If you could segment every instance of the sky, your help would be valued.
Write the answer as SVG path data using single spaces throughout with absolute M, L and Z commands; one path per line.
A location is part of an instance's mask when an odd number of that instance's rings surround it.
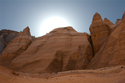
M 121 19 L 123 14 L 125 10 L 125 0 L 0 0 L 0 30 L 5 29 L 13 30 L 18 31 L 22 31 L 25 27 L 29 26 L 30 30 L 32 36 L 39 37 L 46 34 L 47 33 L 53 29 L 58 27 L 50 28 L 45 27 L 47 26 L 51 27 L 51 24 L 59 24 L 61 25 L 59 22 L 64 23 L 66 24 L 61 24 L 63 25 L 66 26 L 64 25 L 72 26 L 76 31 L 81 32 L 87 32 L 89 35 L 89 28 L 91 24 L 93 16 L 97 11 L 100 15 L 101 15 L 102 19 L 107 18 L 112 22 L 115 23 L 117 19 Z M 50 18 L 54 18 L 52 19 L 50 21 Z M 63 21 L 60 20 L 64 19 L 63 20 Z M 58 18 L 60 19 L 55 19 Z

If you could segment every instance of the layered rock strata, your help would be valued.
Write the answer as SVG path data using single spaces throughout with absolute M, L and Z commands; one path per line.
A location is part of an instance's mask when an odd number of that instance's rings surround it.
M 15 38 L 10 42 L 9 43 L 6 47 L 2 52 L 0 56 L 0 64 L 4 66 L 9 67 L 9 65 L 13 59 L 17 57 L 17 56 L 26 50 L 29 45 L 30 45 L 32 41 L 32 38 L 29 32 L 28 34 L 29 31 L 29 29 L 27 26 L 27 28 L 22 31 L 24 32 L 21 32 L 17 35 L 19 36 Z
M 13 60 L 11 64 L 10 68 L 17 71 L 26 72 L 37 72 L 41 73 L 50 72 L 56 72 L 68 70 L 85 69 L 91 60 L 93 56 L 92 52 L 92 48 L 89 41 L 89 35 L 86 33 L 79 33 L 75 31 L 72 27 L 66 27 L 62 28 L 59 28 L 55 29 L 49 33 L 45 35 L 34 40 L 32 44 L 28 47 L 28 49 Z M 72 64 L 73 63 L 75 64 Z

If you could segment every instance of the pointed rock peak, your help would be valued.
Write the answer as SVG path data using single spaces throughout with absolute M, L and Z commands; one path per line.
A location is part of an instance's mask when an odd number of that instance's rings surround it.
M 111 21 L 106 18 L 104 18 L 104 22 L 108 22 Z
M 27 26 L 23 31 L 23 33 L 29 36 L 31 36 L 29 27 Z
M 107 23 L 111 25 L 114 25 L 111 21 L 106 18 L 104 18 L 104 23 Z
M 122 17 L 122 20 L 125 19 L 125 10 L 124 13 Z
M 96 21 L 102 21 L 101 15 L 100 14 L 96 12 L 93 17 L 93 19 L 92 23 Z
M 119 23 L 119 22 L 123 20 L 121 19 L 117 19 L 117 20 L 115 24 Z

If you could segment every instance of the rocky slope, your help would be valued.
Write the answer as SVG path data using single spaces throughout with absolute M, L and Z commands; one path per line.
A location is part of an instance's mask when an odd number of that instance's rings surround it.
M 55 73 L 49 74 L 45 74 L 31 73 L 27 73 L 17 72 L 11 71 L 5 68 L 1 67 L 0 68 L 0 83 L 124 83 L 125 81 L 125 66 L 113 66 L 115 67 L 110 67 L 102 68 L 94 70 L 80 70 L 68 71 Z

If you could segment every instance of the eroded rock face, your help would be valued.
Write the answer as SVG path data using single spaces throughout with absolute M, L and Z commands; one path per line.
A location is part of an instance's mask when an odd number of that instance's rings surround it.
M 19 33 L 18 37 L 14 38 L 11 42 L 10 41 L 6 48 L 2 51 L 0 58 L 0 64 L 4 66 L 7 66 L 8 67 L 12 60 L 18 56 L 20 54 L 26 50 L 29 45 L 30 45 L 32 41 L 32 37 L 30 35 L 24 34 L 30 31 L 25 32 L 24 30 L 23 32 Z M 28 34 L 30 34 L 29 32 Z
M 88 64 L 92 58 L 93 56 L 92 52 L 92 48 L 88 40 L 89 40 L 89 35 L 85 33 L 79 33 L 75 31 L 72 27 L 65 27 L 63 28 L 59 28 L 55 29 L 49 33 L 45 35 L 34 40 L 32 44 L 28 47 L 28 49 L 13 60 L 11 64 L 10 68 L 17 71 L 26 72 L 32 72 L 43 73 L 47 72 L 51 73 L 52 72 L 56 72 L 68 70 L 73 69 L 71 70 L 80 69 L 85 69 Z M 70 64 L 73 63 L 73 59 L 75 62 L 75 64 Z M 68 67 L 71 66 L 71 68 Z
M 99 51 L 91 61 L 88 67 L 88 69 L 94 69 L 104 67 L 112 66 L 121 65 L 125 65 L 125 18 L 123 18 L 122 19 L 118 27 L 116 27 L 116 28 L 110 35 L 108 39 L 103 45 Z M 124 15 L 122 16 L 124 17 Z
M 97 13 L 93 16 L 93 20 L 91 25 L 89 29 L 90 29 L 91 37 L 93 45 L 94 53 L 95 54 L 98 52 L 107 39 L 111 32 L 112 31 L 110 27 L 102 21 L 101 16 Z

